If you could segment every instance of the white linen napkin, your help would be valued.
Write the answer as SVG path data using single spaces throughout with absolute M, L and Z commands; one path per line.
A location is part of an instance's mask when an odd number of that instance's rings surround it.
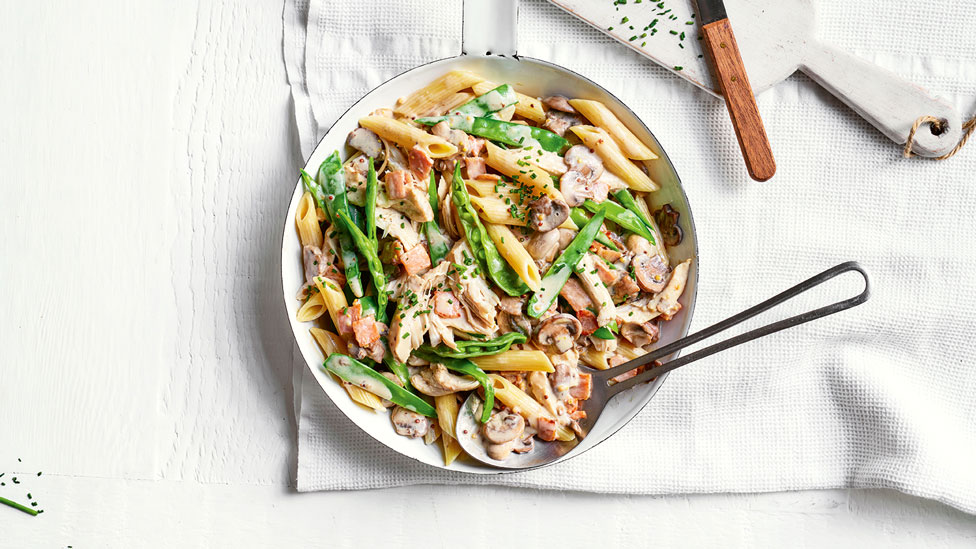
M 971 357 L 976 323 L 976 257 L 972 212 L 976 211 L 976 144 L 945 162 L 901 158 L 899 148 L 804 76 L 793 77 L 760 96 L 759 102 L 780 170 L 767 184 L 748 180 L 724 104 L 541 0 L 521 0 L 519 53 L 564 65 L 607 87 L 646 121 L 674 162 L 693 207 L 700 245 L 698 300 L 692 330 L 702 329 L 841 261 L 858 259 L 872 274 L 873 297 L 861 307 L 745 345 L 674 372 L 644 411 L 606 443 L 568 462 L 536 471 L 486 477 L 444 472 L 402 457 L 365 435 L 339 412 L 318 386 L 295 350 L 299 438 L 297 486 L 300 491 L 372 488 L 419 483 L 473 483 L 634 494 L 772 491 L 845 487 L 889 487 L 976 513 L 976 368 Z M 371 88 L 411 67 L 460 52 L 460 4 L 421 0 L 326 4 L 323 0 L 286 0 L 284 53 L 295 102 L 298 131 L 305 157 L 337 116 Z M 821 37 L 881 65 L 954 102 L 964 117 L 976 110 L 976 44 L 969 35 L 976 7 L 945 0 L 926 2 L 819 2 Z M 838 280 L 831 288 L 799 300 L 774 314 L 779 319 L 858 292 L 855 282 Z

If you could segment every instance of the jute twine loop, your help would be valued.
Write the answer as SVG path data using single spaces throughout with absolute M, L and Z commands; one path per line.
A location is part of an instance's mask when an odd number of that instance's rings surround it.
M 912 149 L 916 132 L 922 124 L 929 123 L 933 134 L 938 135 L 944 131 L 942 120 L 932 116 L 926 115 L 918 117 L 912 127 L 910 132 L 902 155 L 906 158 L 914 156 Z M 945 160 L 955 155 L 965 144 L 976 128 L 976 116 L 974 116 L 967 121 L 963 123 L 962 128 L 963 132 L 960 140 L 952 150 L 945 154 L 934 159 L 939 160 Z

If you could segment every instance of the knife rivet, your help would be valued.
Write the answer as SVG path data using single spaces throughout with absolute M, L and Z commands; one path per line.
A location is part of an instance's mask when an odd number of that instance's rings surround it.
M 737 81 L 737 77 L 736 76 L 732 76 L 731 79 L 732 82 L 736 82 Z
M 725 48 L 727 47 L 726 43 L 722 42 L 721 44 L 720 42 L 720 46 L 721 48 Z

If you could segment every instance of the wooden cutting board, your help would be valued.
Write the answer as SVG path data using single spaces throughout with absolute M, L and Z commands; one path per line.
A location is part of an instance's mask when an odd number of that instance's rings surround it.
M 920 131 L 915 136 L 914 152 L 926 156 L 939 156 L 951 150 L 959 140 L 961 130 L 960 117 L 951 105 L 888 71 L 820 41 L 815 35 L 816 14 L 812 0 L 724 0 L 752 87 L 757 94 L 783 80 L 798 70 L 807 74 L 897 143 L 905 144 L 916 120 L 923 116 L 932 116 L 944 122 L 942 132 Z M 549 0 L 554 4 L 699 87 L 717 96 L 721 93 L 703 51 L 692 0 L 667 0 L 660 2 L 643 0 Z

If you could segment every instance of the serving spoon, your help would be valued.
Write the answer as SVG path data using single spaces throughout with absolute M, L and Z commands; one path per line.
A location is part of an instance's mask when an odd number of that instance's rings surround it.
M 678 340 L 621 365 L 603 371 L 586 367 L 580 369 L 592 376 L 592 391 L 589 399 L 582 401 L 580 408 L 586 415 L 579 423 L 579 434 L 585 437 L 591 430 L 610 400 L 622 392 L 678 368 L 719 352 L 776 332 L 842 311 L 863 303 L 868 299 L 870 290 L 867 272 L 857 262 L 845 262 L 829 269 L 757 305 L 701 331 Z M 686 347 L 713 336 L 774 307 L 829 280 L 849 271 L 855 271 L 864 278 L 864 290 L 856 296 L 743 333 L 686 355 L 652 367 L 628 379 L 614 383 L 614 378 L 662 359 Z M 489 457 L 480 435 L 482 425 L 479 420 L 482 402 L 477 393 L 472 392 L 461 407 L 456 424 L 459 443 L 468 455 L 483 463 L 500 468 L 514 470 L 539 467 L 561 458 L 578 445 L 581 440 L 580 435 L 573 441 L 536 442 L 533 450 L 523 454 L 511 453 L 503 462 Z

